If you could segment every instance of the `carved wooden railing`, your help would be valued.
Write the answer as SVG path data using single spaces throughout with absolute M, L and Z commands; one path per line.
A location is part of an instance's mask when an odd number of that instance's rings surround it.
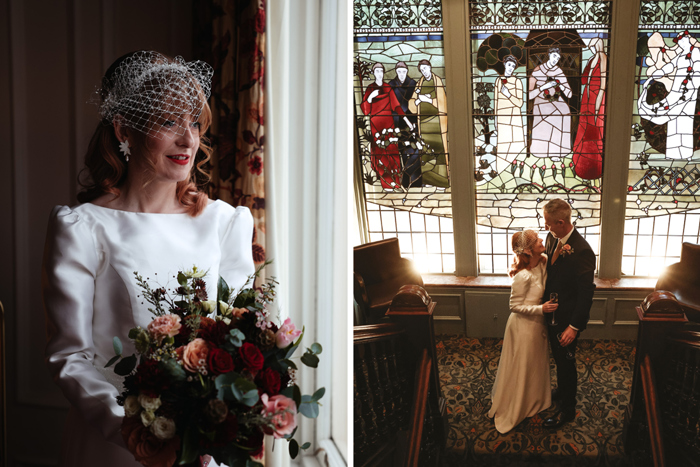
M 695 323 L 688 324 L 681 307 L 670 292 L 657 291 L 650 295 L 641 306 L 637 308 L 640 323 L 631 399 L 626 415 L 625 430 L 625 450 L 639 465 L 670 466 L 700 466 L 700 334 Z
M 354 327 L 354 444 L 355 466 L 438 466 L 446 438 L 446 426 L 445 405 L 439 385 L 438 371 L 432 328 L 432 314 L 434 303 L 421 307 L 400 306 L 394 302 L 388 313 L 391 322 Z

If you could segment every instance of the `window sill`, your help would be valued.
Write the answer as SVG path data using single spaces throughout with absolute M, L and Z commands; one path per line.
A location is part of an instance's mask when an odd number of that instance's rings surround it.
M 476 277 L 473 276 L 461 277 L 450 274 L 422 274 L 425 287 L 444 287 L 467 288 L 510 288 L 512 280 L 506 275 L 483 275 Z M 612 279 L 598 278 L 594 278 L 597 290 L 653 290 L 657 281 L 657 278 L 645 278 L 641 277 L 631 278 Z

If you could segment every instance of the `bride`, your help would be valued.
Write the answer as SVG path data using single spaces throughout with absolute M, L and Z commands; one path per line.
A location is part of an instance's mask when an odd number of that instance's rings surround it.
M 124 343 L 124 356 L 134 352 L 133 343 L 127 337 L 130 327 L 146 327 L 153 317 L 139 297 L 140 290 L 134 278 L 134 271 L 165 288 L 176 286 L 175 274 L 194 265 L 207 271 L 208 296 L 216 297 L 216 282 L 221 275 L 233 289 L 242 287 L 254 270 L 252 254 L 253 219 L 247 207 L 234 208 L 221 201 L 211 201 L 195 182 L 207 176 L 203 168 L 212 151 L 203 135 L 212 120 L 208 102 L 213 71 L 205 62 L 184 62 L 181 57 L 171 59 L 153 51 L 139 51 L 122 56 L 108 69 L 102 82 L 100 112 L 102 119 L 93 135 L 84 161 L 90 178 L 75 207 L 56 206 L 50 216 L 43 266 L 42 285 L 48 332 L 46 359 L 51 374 L 70 404 L 60 466 L 139 466 L 125 446 L 120 429 L 125 410 L 117 404 L 117 396 L 122 390 L 122 379 L 104 366 L 113 355 L 112 338 L 117 335 Z
M 550 372 L 547 333 L 543 313 L 552 313 L 559 305 L 550 301 L 540 304 L 544 289 L 547 273 L 546 269 L 547 257 L 542 239 L 532 229 L 514 233 L 511 241 L 515 259 L 509 274 L 513 279 L 510 300 L 511 313 L 507 322 L 498 369 L 492 392 L 492 406 L 488 414 L 489 418 L 494 418 L 496 429 L 501 433 L 507 433 L 527 417 L 531 417 L 551 406 Z

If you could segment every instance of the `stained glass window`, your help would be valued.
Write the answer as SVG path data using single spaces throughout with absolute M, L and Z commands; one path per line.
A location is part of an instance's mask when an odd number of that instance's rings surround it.
M 480 272 L 504 273 L 508 268 L 509 238 L 514 231 L 524 228 L 543 228 L 540 207 L 553 197 L 565 198 L 571 204 L 576 225 L 597 253 L 598 249 L 607 78 L 611 15 L 611 1 L 547 2 L 516 1 L 504 2 L 470 1 L 470 29 L 472 74 L 477 226 L 477 242 Z
M 454 244 L 451 225 L 451 215 L 447 110 L 441 0 L 354 0 L 354 92 L 357 134 L 370 236 L 371 240 L 397 236 L 405 256 L 412 257 L 423 272 L 454 272 Z
M 625 232 L 623 247 L 622 274 L 657 276 L 664 266 L 679 261 L 682 242 L 698 243 L 700 208 L 698 189 L 700 185 L 700 171 L 697 164 L 700 159 L 700 110 L 698 98 L 700 83 L 700 5 L 692 1 L 654 1 L 642 0 L 640 4 L 639 31 L 637 41 L 637 78 L 635 82 Z

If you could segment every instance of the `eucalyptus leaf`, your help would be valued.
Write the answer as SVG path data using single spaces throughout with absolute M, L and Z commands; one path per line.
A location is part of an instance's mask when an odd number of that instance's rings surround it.
M 296 458 L 299 452 L 299 446 L 297 441 L 293 439 L 292 438 L 289 442 L 289 453 L 291 458 L 294 459 Z
M 297 366 L 292 360 L 288 359 L 285 359 L 281 361 L 288 365 L 287 366 L 292 368 L 295 370 L 299 369 L 297 367 Z
M 321 399 L 325 393 L 325 387 L 322 387 L 315 391 L 311 398 L 312 400 L 317 401 Z
M 323 349 L 322 348 L 321 344 L 317 343 L 313 343 L 311 346 L 310 350 L 315 354 L 317 355 L 321 354 Z
M 284 357 L 285 359 L 289 359 L 294 353 L 298 347 L 298 345 L 293 345 L 289 344 L 291 345 L 287 347 L 286 353 Z
M 299 408 L 299 412 L 308 418 L 314 418 L 318 417 L 319 413 L 319 406 L 317 402 L 313 401 L 309 401 L 307 402 L 303 402 Z M 307 395 L 303 397 L 308 397 Z
M 113 338 L 113 347 L 115 354 L 121 356 L 121 355 L 123 351 L 123 347 L 120 339 L 116 336 L 114 337 Z
M 119 363 L 117 363 L 114 369 L 115 373 L 121 376 L 127 376 L 133 371 L 136 366 L 137 360 L 135 355 L 131 355 L 131 356 L 123 358 Z
M 229 302 L 230 294 L 230 290 L 228 285 L 224 278 L 220 276 L 218 280 L 217 289 L 217 301 Z
M 112 357 L 104 367 L 104 368 L 108 368 L 121 358 L 121 355 L 114 355 L 116 356 Z
M 319 359 L 315 354 L 308 352 L 301 357 L 301 362 L 307 366 L 314 368 L 317 368 L 319 361 Z
M 128 336 L 130 339 L 134 339 L 138 336 L 139 332 L 140 332 L 138 328 L 131 328 L 128 334 Z
M 186 379 L 187 375 L 183 367 L 174 359 L 169 359 L 160 361 L 159 367 L 175 381 L 183 381 Z
M 297 385 L 292 386 L 293 389 L 292 398 L 295 402 L 295 403 L 298 408 L 301 404 L 302 400 L 302 395 L 300 389 Z
M 280 394 L 293 399 L 294 390 L 294 386 L 289 386 L 280 391 Z
M 304 450 L 308 449 L 311 445 L 311 443 L 309 442 L 307 442 L 303 444 L 299 447 L 303 450 Z

